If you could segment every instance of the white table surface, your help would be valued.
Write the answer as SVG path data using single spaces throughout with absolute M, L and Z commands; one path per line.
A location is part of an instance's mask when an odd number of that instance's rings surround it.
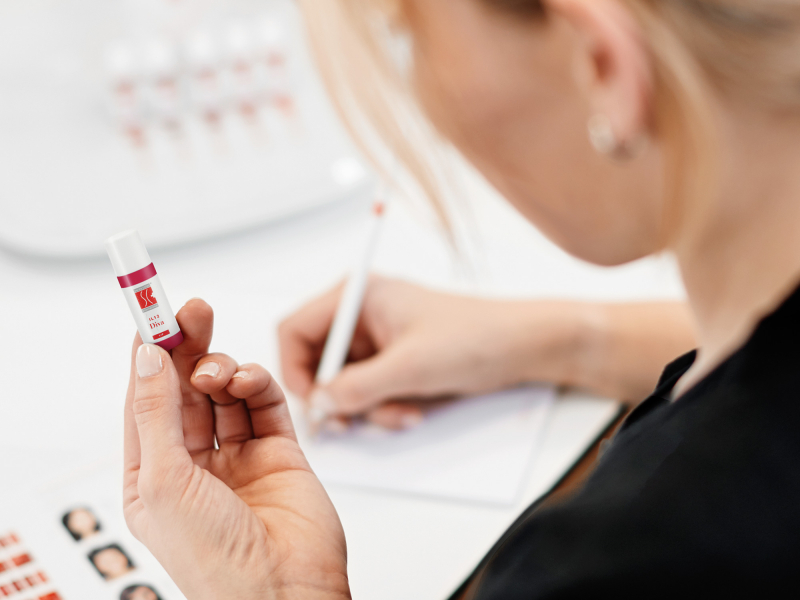
M 123 397 L 127 382 L 133 323 L 108 261 L 58 263 L 27 259 L 0 251 L 0 374 L 3 383 L 0 401 L 0 481 L 13 482 L 18 493 L 78 464 L 120 451 Z M 615 411 L 614 404 L 572 393 L 556 403 L 541 450 L 529 473 L 524 497 L 511 509 L 328 486 L 347 533 L 351 582 L 355 599 L 440 599 L 446 597 L 488 550 L 493 541 L 529 502 L 550 488 L 596 436 Z M 214 349 L 228 353 L 241 362 L 256 361 L 278 372 L 275 326 L 280 318 L 342 277 L 352 260 L 368 202 L 356 199 L 243 234 L 186 248 L 152 254 L 175 310 L 191 297 L 202 296 L 216 309 Z M 562 297 L 605 300 L 624 300 L 683 297 L 683 291 L 672 261 L 661 257 L 614 269 L 601 269 L 582 264 L 559 251 L 481 185 L 470 178 L 480 247 L 472 280 L 457 279 L 445 243 L 397 203 L 391 206 L 374 270 L 446 289 L 470 290 L 501 297 Z

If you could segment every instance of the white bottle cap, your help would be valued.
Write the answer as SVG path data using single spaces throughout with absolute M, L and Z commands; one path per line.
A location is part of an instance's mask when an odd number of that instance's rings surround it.
M 152 263 L 148 253 L 137 230 L 127 230 L 110 237 L 105 242 L 105 246 L 117 277 L 123 277 L 146 267 Z

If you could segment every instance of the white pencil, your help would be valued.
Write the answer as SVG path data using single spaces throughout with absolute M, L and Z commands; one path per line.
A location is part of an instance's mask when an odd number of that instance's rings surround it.
M 378 243 L 384 212 L 384 203 L 376 202 L 372 208 L 369 230 L 365 246 L 348 277 L 325 344 L 315 379 L 316 386 L 323 386 L 331 382 L 342 369 L 346 361 L 360 313 L 373 255 Z M 321 412 L 318 408 L 312 407 L 308 415 L 313 432 L 328 415 Z

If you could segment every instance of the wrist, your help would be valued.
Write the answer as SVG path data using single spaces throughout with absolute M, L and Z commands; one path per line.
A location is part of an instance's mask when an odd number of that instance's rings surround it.
M 273 573 L 271 578 L 273 593 L 268 597 L 277 600 L 351 600 L 346 563 L 342 555 L 341 562 L 337 559 L 333 562 L 341 564 L 300 564 L 288 570 L 279 569 Z
M 569 359 L 565 364 L 567 370 L 561 383 L 566 386 L 577 387 L 598 391 L 605 368 L 605 363 L 610 329 L 607 305 L 595 303 L 574 303 L 572 315 L 573 338 Z
M 519 374 L 517 383 L 530 382 L 543 382 L 567 386 L 582 386 L 585 382 L 588 367 L 592 362 L 602 338 L 603 323 L 605 318 L 600 305 L 580 302 L 562 301 L 537 301 L 525 303 L 520 308 L 515 325 L 512 355 L 519 358 L 518 367 Z

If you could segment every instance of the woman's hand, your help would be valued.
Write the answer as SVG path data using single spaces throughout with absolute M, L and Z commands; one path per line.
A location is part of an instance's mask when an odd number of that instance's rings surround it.
M 130 531 L 149 548 L 190 600 L 233 598 L 238 600 L 276 598 L 349 598 L 345 538 L 336 511 L 297 444 L 283 392 L 265 369 L 254 364 L 240 366 L 226 354 L 208 354 L 213 322 L 212 310 L 203 300 L 192 300 L 176 315 L 186 341 L 169 353 L 154 345 L 143 345 L 136 336 L 125 413 L 125 452 L 124 511 Z
M 603 304 L 557 300 L 511 301 L 480 299 L 435 292 L 409 283 L 375 276 L 369 282 L 347 364 L 325 389 L 314 388 L 315 373 L 342 289 L 341 285 L 309 303 L 280 324 L 279 335 L 284 382 L 291 391 L 310 402 L 315 412 L 331 416 L 326 424 L 337 430 L 346 426 L 346 418 L 358 414 L 388 428 L 411 427 L 422 419 L 420 404 L 408 400 L 428 400 L 448 395 L 479 393 L 534 381 L 579 386 L 604 395 L 631 401 L 643 399 L 652 389 L 665 363 L 694 347 L 694 332 L 689 311 L 682 302 Z
M 329 415 L 343 417 L 362 415 L 377 423 L 390 428 L 403 428 L 417 424 L 423 416 L 419 405 L 408 400 L 431 399 L 454 394 L 480 393 L 534 380 L 558 381 L 566 378 L 576 343 L 579 324 L 571 304 L 560 302 L 509 302 L 480 299 L 435 292 L 405 282 L 374 276 L 369 282 L 347 364 L 338 377 L 323 389 L 314 389 L 314 376 L 342 289 L 338 287 L 309 303 L 283 322 L 278 330 L 285 385 L 294 393 L 309 400 L 315 409 Z M 331 423 L 338 428 L 342 421 L 338 419 Z

